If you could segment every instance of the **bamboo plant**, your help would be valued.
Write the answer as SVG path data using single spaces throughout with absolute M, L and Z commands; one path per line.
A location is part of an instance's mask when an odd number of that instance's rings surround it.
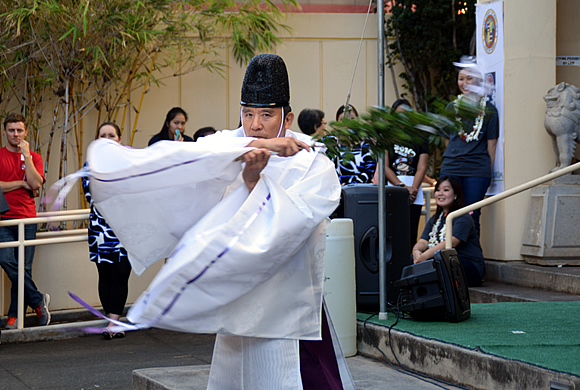
M 225 49 L 232 51 L 237 62 L 243 65 L 257 52 L 271 51 L 280 41 L 277 35 L 280 30 L 290 31 L 282 22 L 288 8 L 299 5 L 295 0 L 283 0 L 277 3 L 280 8 L 271 1 L 248 0 L 239 2 L 230 1 L 108 0 L 5 0 L 0 5 L 0 114 L 18 109 L 31 120 L 31 146 L 38 151 L 44 150 L 45 176 L 50 162 L 56 154 L 55 148 L 59 148 L 59 178 L 67 174 L 68 148 L 74 151 L 74 164 L 79 167 L 83 160 L 84 116 L 96 110 L 98 122 L 115 120 L 123 127 L 128 110 L 136 112 L 129 139 L 132 144 L 142 103 L 152 85 L 162 85 L 164 77 L 175 77 L 201 69 L 221 73 L 226 65 L 220 60 L 219 52 Z M 129 98 L 134 91 L 141 91 L 137 106 Z M 60 136 L 60 144 L 54 142 Z

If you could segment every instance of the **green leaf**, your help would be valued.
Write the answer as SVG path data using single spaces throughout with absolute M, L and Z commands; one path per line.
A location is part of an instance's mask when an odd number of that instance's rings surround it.
M 86 0 L 86 4 L 83 13 L 83 36 L 87 37 L 86 36 L 88 31 L 88 22 L 87 15 L 90 3 L 90 0 Z

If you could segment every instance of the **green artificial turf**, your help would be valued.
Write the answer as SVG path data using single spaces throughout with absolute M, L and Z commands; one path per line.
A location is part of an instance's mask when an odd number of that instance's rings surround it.
M 410 319 L 400 319 L 394 329 L 427 338 L 455 344 L 472 349 L 479 347 L 482 351 L 502 357 L 534 364 L 543 367 L 580 376 L 580 302 L 504 302 L 506 303 L 471 304 L 471 318 L 460 323 L 440 322 L 421 322 Z M 395 314 L 389 313 L 388 320 L 380 321 L 377 316 L 372 317 L 369 322 L 389 327 L 395 322 Z M 365 313 L 357 313 L 357 319 L 364 321 L 370 316 Z

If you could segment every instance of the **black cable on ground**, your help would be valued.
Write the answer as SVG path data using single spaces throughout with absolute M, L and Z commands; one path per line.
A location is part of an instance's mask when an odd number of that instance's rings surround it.
M 394 326 L 396 326 L 400 318 L 401 312 L 399 308 L 400 304 L 401 295 L 399 295 L 395 315 L 396 313 L 396 322 L 390 326 L 388 332 L 388 341 L 392 354 L 399 366 L 399 368 L 391 363 L 384 352 L 379 347 L 370 334 L 367 328 L 367 322 L 373 317 L 377 315 L 377 313 L 372 313 L 369 317 L 365 319 L 363 325 L 368 338 L 369 338 L 373 345 L 381 354 L 389 365 L 398 372 L 405 374 L 447 390 L 452 390 L 443 385 L 452 386 L 460 389 L 469 390 L 474 390 L 469 388 L 453 384 L 440 379 L 435 378 L 431 376 L 419 373 L 403 366 L 400 362 L 395 354 L 391 339 L 391 331 Z

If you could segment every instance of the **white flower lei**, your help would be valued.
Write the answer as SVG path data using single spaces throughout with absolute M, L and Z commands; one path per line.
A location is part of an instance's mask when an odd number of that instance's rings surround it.
M 488 96 L 483 96 L 480 101 L 479 108 L 479 114 L 475 121 L 473 129 L 474 130 L 467 134 L 463 131 L 458 134 L 460 138 L 467 142 L 476 141 L 478 140 L 484 120 L 485 113 L 485 109 L 486 105 L 489 100 Z M 457 98 L 454 103 L 457 112 L 460 100 L 465 96 L 461 94 Z M 460 120 L 459 116 L 457 119 Z
M 443 218 L 444 213 L 442 212 L 441 212 L 436 222 L 433 226 L 430 233 L 429 234 L 429 240 L 428 247 L 431 248 L 436 245 L 444 241 L 446 236 L 445 233 L 445 223 L 444 221 L 443 226 L 439 232 L 439 227 Z

